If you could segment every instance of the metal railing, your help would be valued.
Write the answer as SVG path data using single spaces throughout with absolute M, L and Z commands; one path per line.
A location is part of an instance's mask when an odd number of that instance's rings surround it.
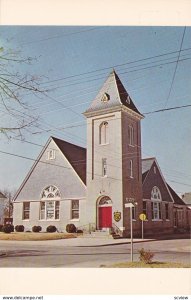
M 123 231 L 114 223 L 112 223 L 112 228 L 110 230 L 110 234 L 115 235 L 115 234 L 120 236 L 121 238 L 123 235 Z

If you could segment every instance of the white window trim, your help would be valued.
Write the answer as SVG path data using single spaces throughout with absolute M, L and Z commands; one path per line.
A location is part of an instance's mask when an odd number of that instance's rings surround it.
M 40 221 L 60 221 L 60 200 L 53 199 L 49 199 L 45 200 L 42 199 L 40 202 L 39 220 Z M 47 218 L 47 202 L 54 202 L 54 218 Z M 45 218 L 41 219 L 41 203 L 44 202 L 45 204 L 45 208 L 44 210 L 45 214 Z M 56 202 L 59 202 L 59 218 L 57 219 L 55 218 L 56 212 Z
M 49 150 L 47 152 L 47 160 L 54 160 L 56 157 L 56 151 L 53 149 Z M 53 155 L 51 155 L 52 152 Z
M 129 146 L 134 147 L 135 146 L 134 139 L 134 127 L 131 125 L 129 125 Z
M 78 210 L 78 215 L 80 216 L 80 204 L 79 199 L 75 199 L 71 200 L 71 213 L 70 211 L 71 215 L 70 221 L 79 221 L 80 219 L 80 217 L 77 218 L 72 218 L 72 212 L 76 210 L 77 211 Z M 72 208 L 72 201 L 78 201 L 78 208 L 79 209 Z
M 162 221 L 162 215 L 161 208 L 163 207 L 160 207 L 161 202 L 162 201 L 152 200 L 153 205 L 153 209 L 152 214 L 154 214 L 154 211 L 157 211 L 157 218 L 152 218 L 152 221 Z M 154 204 L 157 204 L 157 209 L 154 209 Z M 160 216 L 160 212 L 161 214 L 161 219 Z
M 30 202 L 26 201 L 24 201 L 23 204 L 22 218 L 23 221 L 29 221 L 30 219 L 30 213 L 31 207 Z M 24 211 L 24 205 L 25 203 L 29 203 L 29 209 L 27 210 L 25 209 Z M 24 214 L 25 212 L 29 212 L 29 218 L 27 219 L 28 218 L 24 218 Z
M 133 160 L 130 160 L 130 164 L 129 162 L 130 166 L 130 178 L 134 178 L 133 169 Z
M 152 216 L 153 214 L 154 216 L 154 212 L 157 211 L 157 218 L 152 218 L 152 221 L 163 221 L 162 216 L 162 199 L 160 189 L 156 186 L 155 185 L 152 189 L 151 194 L 151 201 L 153 204 Z M 157 204 L 157 209 L 154 209 L 154 204 Z M 157 198 L 154 197 L 155 194 L 157 194 Z M 161 214 L 161 219 L 160 217 Z M 158 197 L 159 195 L 159 199 Z

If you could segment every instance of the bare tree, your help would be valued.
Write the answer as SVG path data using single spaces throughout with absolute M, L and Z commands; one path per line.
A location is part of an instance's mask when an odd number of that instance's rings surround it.
M 4 206 L 4 218 L 8 218 L 12 217 L 13 213 L 13 201 L 12 203 L 13 198 L 14 194 L 15 196 L 16 190 L 13 190 L 5 189 L 2 191 L 3 195 L 7 198 L 7 201 L 5 201 Z
M 31 65 L 37 58 L 26 57 L 28 58 L 22 58 L 20 52 L 5 50 L 2 46 L 0 49 L 0 113 L 3 117 L 7 116 L 6 120 L 6 124 L 1 122 L 0 127 L 0 132 L 8 136 L 8 137 L 16 133 L 22 135 L 22 131 L 26 130 L 36 122 L 38 117 L 32 115 L 28 109 L 28 104 L 24 100 L 27 93 L 33 94 L 37 96 L 44 95 L 47 90 L 41 88 L 42 81 L 42 77 L 33 76 L 33 75 L 24 73 L 26 72 L 22 65 Z

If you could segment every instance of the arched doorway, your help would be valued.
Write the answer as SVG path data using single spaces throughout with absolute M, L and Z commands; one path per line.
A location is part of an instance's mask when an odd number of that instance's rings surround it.
M 111 228 L 112 226 L 112 203 L 111 199 L 107 196 L 104 196 L 98 199 L 97 208 L 98 216 L 97 221 L 98 229 L 104 229 Z

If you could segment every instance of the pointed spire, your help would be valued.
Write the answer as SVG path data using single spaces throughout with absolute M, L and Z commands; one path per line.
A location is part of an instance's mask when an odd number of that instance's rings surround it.
M 96 97 L 92 102 L 90 106 L 86 111 L 84 114 L 86 115 L 87 113 L 99 111 L 116 107 L 120 107 L 123 105 L 141 116 L 143 116 L 141 114 L 136 107 L 133 102 L 122 83 L 117 74 L 114 68 L 113 68 Z

